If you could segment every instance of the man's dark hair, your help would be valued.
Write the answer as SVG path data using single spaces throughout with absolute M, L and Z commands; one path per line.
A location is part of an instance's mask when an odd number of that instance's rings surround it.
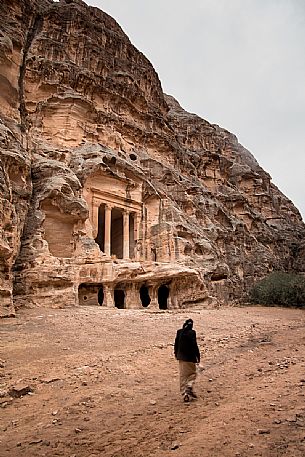
M 183 325 L 183 329 L 187 330 L 192 329 L 193 325 L 193 321 L 192 319 L 187 319 L 184 323 Z

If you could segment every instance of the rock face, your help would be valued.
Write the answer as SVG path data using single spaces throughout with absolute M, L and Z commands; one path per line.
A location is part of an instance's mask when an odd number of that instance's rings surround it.
M 304 239 L 305 228 L 298 210 L 271 182 L 270 176 L 260 167 L 250 152 L 241 146 L 233 134 L 183 110 L 177 101 L 163 93 L 158 77 L 151 64 L 131 43 L 118 24 L 105 13 L 78 0 L 63 0 L 56 4 L 50 0 L 1 0 L 0 60 L 1 64 L 0 89 L 0 187 L 1 260 L 0 281 L 1 316 L 12 315 L 20 306 L 51 306 L 58 307 L 93 304 L 123 308 L 148 306 L 166 309 L 201 303 L 207 306 L 241 300 L 254 280 L 275 269 L 305 271 Z

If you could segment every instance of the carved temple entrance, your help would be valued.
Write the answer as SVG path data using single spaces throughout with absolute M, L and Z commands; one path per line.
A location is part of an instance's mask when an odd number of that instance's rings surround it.
M 138 238 L 140 216 L 141 212 L 141 204 L 129 202 L 124 205 L 124 202 L 106 202 L 101 200 L 102 197 L 97 197 L 95 193 L 92 199 L 92 218 L 93 232 L 95 236 L 95 240 L 103 252 L 109 256 L 114 256 L 119 259 L 132 259 L 136 257 L 135 250 L 135 245 Z M 108 200 L 115 200 L 113 199 L 108 196 Z M 106 199 L 104 195 L 104 200 Z
M 113 255 L 120 259 L 135 258 L 134 248 L 135 244 L 135 214 L 118 208 L 111 208 L 105 204 L 101 204 L 98 209 L 98 231 L 96 239 L 95 239 L 101 250 L 108 255 Z

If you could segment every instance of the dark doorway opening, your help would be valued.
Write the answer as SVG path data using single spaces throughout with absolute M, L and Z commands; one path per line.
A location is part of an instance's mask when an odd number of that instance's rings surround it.
M 119 309 L 124 309 L 125 307 L 125 294 L 124 290 L 120 289 L 115 289 L 114 292 L 114 298 L 115 306 Z
M 99 245 L 100 249 L 100 250 L 104 252 L 104 248 L 105 228 L 105 223 L 104 225 L 105 217 L 105 206 L 103 205 L 101 205 L 98 210 L 98 232 L 97 236 L 95 240 L 98 245 Z
M 150 305 L 151 299 L 149 295 L 149 290 L 147 286 L 143 285 L 142 285 L 140 289 L 140 297 L 142 304 L 143 307 L 146 307 Z
M 116 256 L 119 259 L 123 259 L 123 211 L 113 207 L 111 214 L 111 254 Z
M 104 299 L 104 292 L 103 287 L 100 287 L 99 291 L 98 289 L 98 302 L 100 306 L 102 306 Z
M 159 309 L 164 310 L 168 309 L 168 304 L 169 290 L 168 286 L 164 285 L 163 285 L 159 287 L 158 292 L 158 299 Z
M 134 217 L 135 217 L 133 213 L 130 213 L 129 216 L 129 256 L 131 259 L 134 258 L 135 254 L 134 252 L 135 248 L 135 236 L 134 238 L 135 232 L 134 234 L 135 228 L 135 221 Z

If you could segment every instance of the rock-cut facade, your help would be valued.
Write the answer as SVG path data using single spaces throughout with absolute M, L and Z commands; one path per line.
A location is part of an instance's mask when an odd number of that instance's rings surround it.
M 235 136 L 222 128 L 183 110 L 174 98 L 163 93 L 158 76 L 147 58 L 135 48 L 115 20 L 105 13 L 78 0 L 2 0 L 0 6 L 1 27 L 0 36 L 0 316 L 11 316 L 22 307 L 60 307 L 94 305 L 103 307 L 169 309 L 226 304 L 243 300 L 254 281 L 277 269 L 304 271 L 304 224 L 297 209 L 273 184 L 269 175 L 259 165 L 251 153 L 239 144 Z

